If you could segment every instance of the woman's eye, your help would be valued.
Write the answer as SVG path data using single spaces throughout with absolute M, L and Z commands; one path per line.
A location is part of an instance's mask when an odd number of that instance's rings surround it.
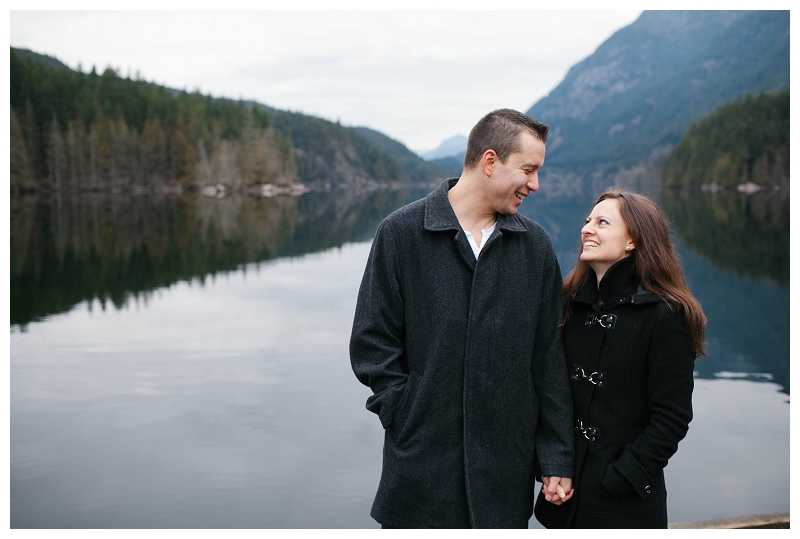
M 608 224 L 608 221 L 604 219 L 600 219 L 599 222 L 601 224 Z

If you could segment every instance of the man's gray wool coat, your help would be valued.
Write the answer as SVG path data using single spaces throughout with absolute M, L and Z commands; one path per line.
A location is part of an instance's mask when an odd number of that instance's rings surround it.
M 497 227 L 476 259 L 446 195 L 457 179 L 450 179 L 425 198 L 396 211 L 379 224 L 359 292 L 350 345 L 352 367 L 359 380 L 373 390 L 366 407 L 378 415 L 385 430 L 382 476 L 370 515 L 387 526 L 456 528 L 465 527 L 491 528 L 523 525 L 531 517 L 535 474 L 573 477 L 572 403 L 559 325 L 562 320 L 561 273 L 549 235 L 536 223 L 520 215 L 497 215 Z

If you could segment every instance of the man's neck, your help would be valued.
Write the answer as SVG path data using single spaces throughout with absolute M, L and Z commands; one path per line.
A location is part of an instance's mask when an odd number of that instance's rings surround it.
M 481 231 L 488 229 L 495 224 L 497 217 L 493 210 L 487 209 L 481 191 L 471 184 L 476 179 L 463 174 L 461 178 L 448 192 L 448 197 L 454 212 L 462 229 L 471 233 L 476 239 L 481 237 Z

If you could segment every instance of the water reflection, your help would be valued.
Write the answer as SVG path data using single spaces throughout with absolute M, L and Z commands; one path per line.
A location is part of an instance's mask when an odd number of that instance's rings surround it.
M 718 269 L 690 250 L 680 246 L 688 282 L 701 304 L 708 319 L 707 336 L 709 354 L 695 362 L 696 378 L 741 378 L 757 381 L 771 381 L 778 384 L 787 395 L 790 389 L 789 348 L 790 314 L 789 291 L 775 281 L 737 276 L 731 272 Z
M 590 190 L 572 194 L 554 194 L 546 190 L 540 191 L 527 198 L 524 204 L 520 206 L 519 213 L 536 221 L 545 229 L 552 238 L 561 270 L 564 277 L 574 267 L 581 243 L 580 236 L 580 231 L 591 208 L 592 204 L 603 189 L 599 189 L 596 193 Z
M 150 292 L 179 281 L 204 280 L 207 276 L 236 269 L 243 265 L 282 256 L 295 256 L 370 238 L 380 220 L 409 199 L 420 196 L 409 189 L 383 189 L 375 191 L 340 190 L 309 193 L 301 197 L 265 198 L 234 196 L 221 199 L 198 196 L 96 194 L 46 197 L 15 197 L 11 199 L 11 324 L 24 330 L 29 322 L 69 310 L 82 301 L 91 306 L 96 298 L 104 309 L 107 301 L 119 309 L 132 296 L 147 301 Z
M 430 189 L 341 190 L 308 193 L 300 197 L 259 198 L 239 196 L 220 199 L 195 196 L 94 194 L 90 195 L 11 199 L 11 325 L 24 330 L 29 322 L 72 309 L 76 304 L 122 307 L 131 297 L 146 303 L 152 292 L 178 282 L 200 281 L 257 262 L 277 258 L 299 256 L 370 239 L 380 221 L 393 210 L 426 194 Z M 696 363 L 699 378 L 743 376 L 749 379 L 775 382 L 789 393 L 788 197 L 782 194 L 721 192 L 716 194 L 665 190 L 660 201 L 676 229 L 688 280 L 709 318 L 708 336 L 711 353 Z M 551 234 L 564 275 L 575 265 L 581 223 L 598 192 L 559 193 L 542 190 L 526 201 L 519 211 L 539 222 Z
M 674 226 L 682 239 L 690 249 L 712 262 L 715 266 L 732 271 L 736 275 L 741 277 L 766 278 L 777 281 L 782 286 L 789 287 L 789 194 L 786 190 L 774 192 L 759 192 L 748 195 L 734 191 L 724 191 L 709 193 L 681 190 L 664 190 L 661 195 L 664 209 L 674 218 Z
M 713 193 L 677 190 L 663 190 L 661 202 L 679 236 L 687 277 L 709 320 L 708 328 L 709 354 L 696 363 L 697 376 L 701 378 L 729 378 L 776 382 L 789 394 L 789 197 L 787 192 L 760 192 L 748 195 L 732 191 Z
M 424 195 L 427 190 L 332 191 L 275 199 L 89 195 L 80 198 L 12 199 L 10 418 L 11 527 L 39 528 L 180 528 L 203 527 L 258 528 L 376 528 L 368 513 L 380 474 L 382 430 L 377 419 L 363 408 L 370 391 L 356 382 L 349 366 L 347 346 L 357 290 L 376 226 L 393 209 Z M 682 221 L 694 221 L 700 246 L 719 229 L 704 225 L 710 206 L 679 198 L 665 203 L 677 228 L 688 279 L 708 315 L 709 355 L 696 362 L 695 422 L 666 471 L 669 484 L 671 522 L 788 510 L 789 291 L 780 279 L 731 267 L 698 249 Z M 574 266 L 582 221 L 599 190 L 558 194 L 544 190 L 527 199 L 520 209 L 550 232 L 564 274 Z M 775 244 L 773 256 L 784 256 L 789 243 Z M 748 212 L 756 216 L 765 207 L 751 201 Z
M 209 273 L 234 269 L 243 262 L 269 258 L 286 235 L 290 234 L 299 213 L 299 200 L 291 197 L 267 198 L 232 197 L 220 200 L 197 196 L 178 197 L 166 195 L 127 195 L 92 194 L 88 195 L 11 198 L 11 323 L 21 326 L 51 314 L 67 311 L 77 303 L 96 299 L 121 307 L 129 296 L 167 286 L 179 280 L 203 279 Z

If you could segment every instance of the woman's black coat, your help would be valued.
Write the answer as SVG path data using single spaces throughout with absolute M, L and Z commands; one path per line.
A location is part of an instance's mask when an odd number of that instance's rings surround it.
M 560 507 L 548 503 L 540 493 L 535 510 L 536 518 L 548 528 L 667 528 L 666 494 L 663 469 L 685 435 L 692 417 L 693 366 L 696 355 L 681 311 L 640 286 L 634 272 L 635 258 L 631 256 L 613 265 L 601 280 L 599 294 L 605 304 L 598 306 L 598 289 L 593 271 L 571 305 L 564 333 L 566 358 L 571 375 L 575 415 L 575 495 Z

